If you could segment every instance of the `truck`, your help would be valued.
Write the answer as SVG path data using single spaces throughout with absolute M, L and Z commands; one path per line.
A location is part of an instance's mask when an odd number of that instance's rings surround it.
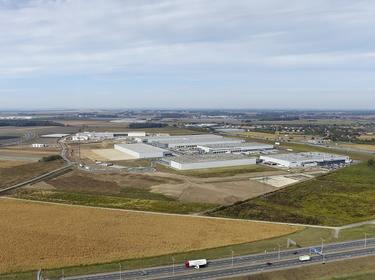
M 199 260 L 195 260 L 185 261 L 185 266 L 186 268 L 190 268 L 192 267 L 196 269 L 198 269 L 203 266 L 206 266 L 207 264 L 207 260 L 205 259 L 201 259 Z
M 312 258 L 308 255 L 301 255 L 303 256 L 299 256 L 299 261 L 302 262 L 310 261 L 311 259 Z

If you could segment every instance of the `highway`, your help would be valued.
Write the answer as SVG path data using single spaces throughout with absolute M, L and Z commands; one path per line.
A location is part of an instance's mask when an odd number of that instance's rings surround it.
M 123 271 L 121 274 L 121 280 L 130 279 L 179 279 L 216 279 L 242 275 L 252 274 L 279 269 L 286 269 L 303 265 L 323 262 L 323 256 L 314 254 L 313 253 L 311 261 L 302 264 L 298 259 L 299 256 L 309 254 L 311 247 L 301 248 L 269 253 L 257 254 L 214 260 L 210 260 L 207 267 L 199 269 L 186 269 L 182 264 L 151 268 L 140 270 Z M 365 240 L 358 240 L 340 243 L 327 244 L 323 246 L 323 253 L 325 262 L 334 261 L 362 256 L 375 255 L 375 238 Z M 120 279 L 120 273 L 118 272 L 72 277 L 65 277 L 66 280 L 116 280 Z M 320 244 L 314 248 L 321 248 Z

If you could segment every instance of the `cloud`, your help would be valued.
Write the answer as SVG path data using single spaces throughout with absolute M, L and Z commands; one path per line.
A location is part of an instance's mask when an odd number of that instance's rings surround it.
M 83 74 L 92 75 L 116 73 L 134 68 L 148 72 L 149 66 L 173 67 L 177 69 L 186 65 L 200 67 L 207 65 L 219 65 L 224 66 L 243 65 L 254 68 L 291 67 L 307 67 L 322 68 L 340 65 L 340 67 L 373 68 L 373 36 L 369 34 L 375 23 L 374 17 L 375 5 L 372 1 L 312 1 L 304 0 L 287 2 L 274 0 L 258 1 L 236 0 L 238 1 L 218 0 L 213 4 L 210 0 L 167 0 L 153 1 L 149 0 L 131 1 L 114 0 L 6 1 L 2 0 L 0 6 L 0 75 L 25 76 L 51 73 L 56 74 Z

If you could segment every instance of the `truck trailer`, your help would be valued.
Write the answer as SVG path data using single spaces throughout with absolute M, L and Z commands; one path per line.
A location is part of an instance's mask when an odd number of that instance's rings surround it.
M 299 257 L 299 261 L 302 262 L 310 261 L 311 259 L 312 258 L 308 255 L 304 255 Z
M 205 259 L 201 259 L 199 260 L 194 260 L 186 261 L 185 263 L 185 267 L 188 268 L 194 267 L 192 268 L 198 269 L 203 266 L 206 266 L 207 264 L 207 260 Z

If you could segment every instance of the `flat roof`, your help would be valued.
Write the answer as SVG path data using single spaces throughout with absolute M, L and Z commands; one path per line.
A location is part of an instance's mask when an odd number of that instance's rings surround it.
M 181 141 L 188 141 L 200 139 L 221 139 L 224 137 L 222 136 L 211 134 L 198 134 L 196 135 L 187 135 L 167 136 L 142 136 L 137 138 L 147 140 L 149 141 L 154 142 L 162 142 Z
M 246 142 L 242 143 L 225 143 L 207 144 L 203 144 L 199 146 L 210 148 L 214 148 L 212 149 L 219 148 L 236 148 L 249 147 L 253 148 L 260 147 L 258 148 L 265 147 L 272 147 L 273 149 L 273 145 L 269 144 L 254 142 Z
M 343 155 L 315 152 L 304 152 L 302 153 L 298 153 L 280 154 L 276 154 L 264 156 L 261 157 L 265 158 L 264 157 L 273 159 L 282 160 L 293 162 L 310 161 L 323 161 L 327 160 L 344 159 L 348 157 L 344 155 Z
M 241 155 L 229 154 L 223 154 L 217 155 L 207 154 L 201 155 L 186 155 L 170 158 L 170 161 L 173 161 L 179 163 L 191 163 L 208 162 L 219 161 L 236 160 L 255 159 L 245 156 Z
M 167 150 L 153 146 L 146 144 L 140 143 L 137 143 L 133 144 L 116 144 L 115 146 L 131 150 L 136 152 L 143 153 L 162 152 L 167 152 Z
M 48 135 L 43 135 L 40 137 L 45 138 L 60 138 L 68 136 L 70 134 L 46 134 Z

